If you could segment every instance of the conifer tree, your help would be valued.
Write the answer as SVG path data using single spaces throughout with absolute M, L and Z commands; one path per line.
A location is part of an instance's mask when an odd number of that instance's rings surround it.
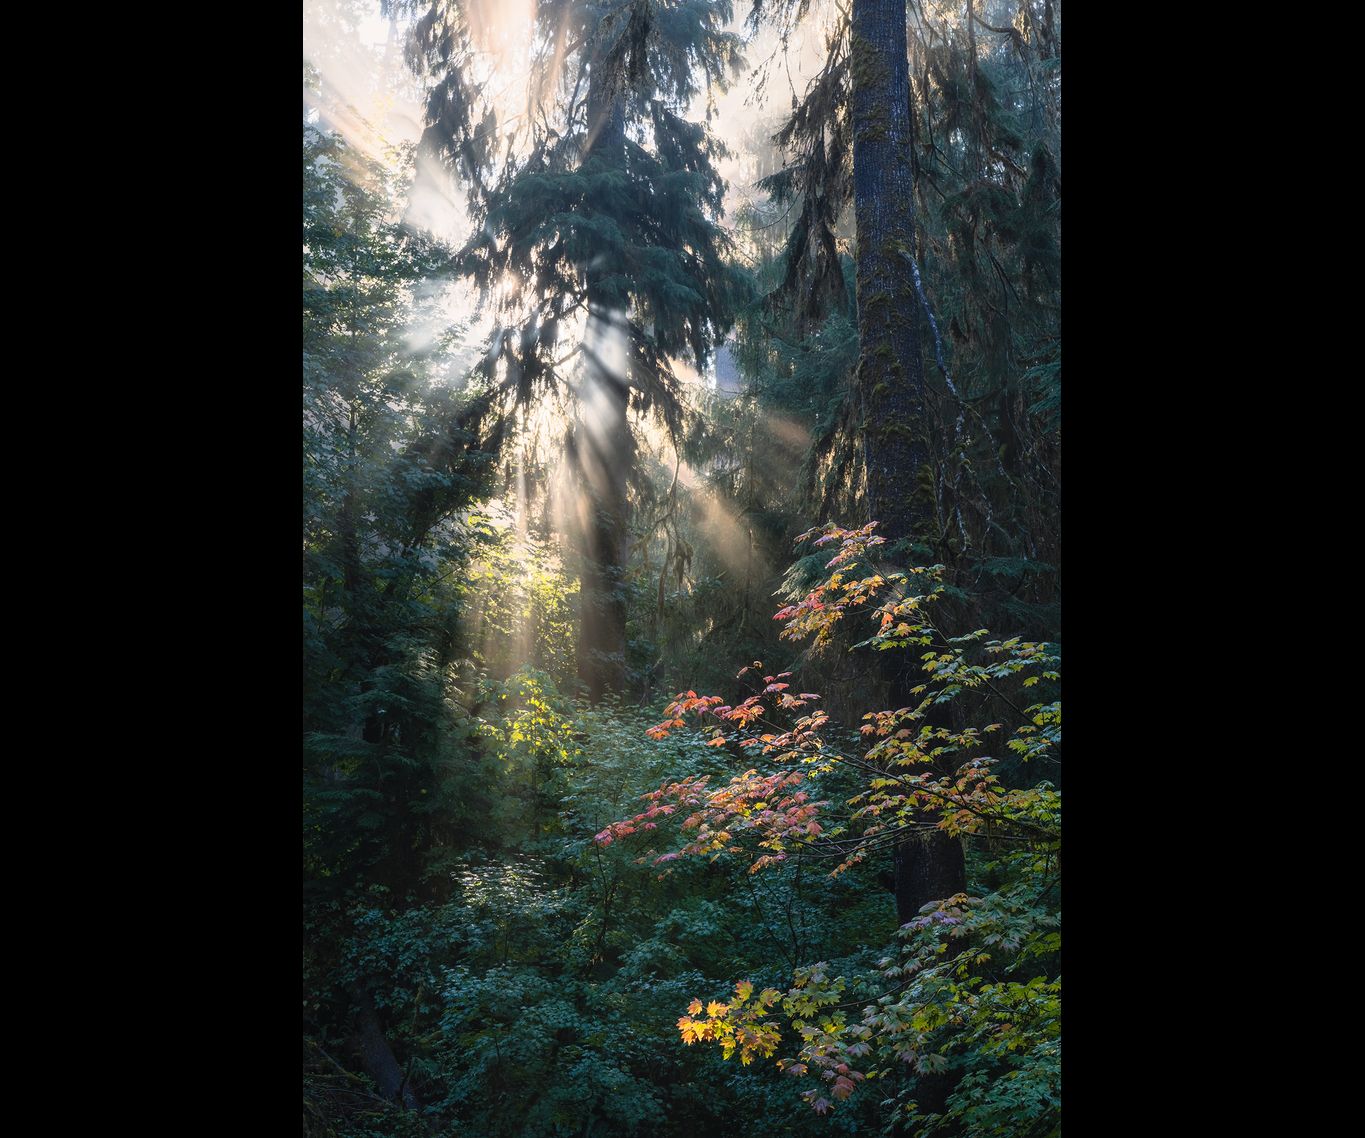
M 916 544 L 919 558 L 943 560 L 972 588 L 973 624 L 1006 615 L 1036 635 L 1055 635 L 1056 511 L 1058 332 L 1057 220 L 1060 185 L 1056 162 L 1059 20 L 1054 0 L 972 0 L 931 12 L 905 0 L 853 0 L 835 23 L 825 64 L 776 136 L 793 161 L 763 183 L 778 200 L 801 204 L 785 249 L 785 273 L 769 304 L 806 331 L 843 303 L 835 230 L 849 205 L 854 213 L 858 351 L 842 413 L 816 445 L 826 481 L 819 495 L 826 516 L 845 516 L 854 504 L 892 540 Z M 961 851 L 944 847 L 914 872 L 897 872 L 900 919 L 961 881 Z M 751 18 L 787 22 L 804 18 L 812 6 L 799 0 L 756 1 Z M 912 677 L 889 675 L 893 702 Z M 933 354 L 937 394 L 926 369 L 926 353 Z M 940 299 L 937 320 L 929 294 Z M 911 62 L 920 82 L 911 88 Z
M 808 325 L 840 302 L 842 291 L 828 287 L 837 261 L 833 230 L 847 202 L 854 209 L 858 355 L 840 428 L 823 441 L 834 471 L 861 470 L 852 495 L 885 536 L 902 547 L 972 568 L 977 583 L 1006 555 L 1024 554 L 1039 564 L 1038 519 L 1055 520 L 1055 477 L 1047 429 L 1019 413 L 1020 369 L 1011 358 L 1017 337 L 1006 314 L 1011 300 L 1041 359 L 1032 370 L 1044 393 L 1029 411 L 1051 411 L 1056 380 L 1048 316 L 1055 311 L 1055 150 L 1049 149 L 1045 105 L 1056 93 L 1039 65 L 1039 52 L 1057 53 L 1055 5 L 1024 0 L 1010 25 L 991 24 L 968 0 L 956 25 L 932 24 L 916 4 L 922 109 L 911 96 L 907 0 L 851 0 L 830 40 L 828 60 L 776 140 L 795 152 L 795 162 L 766 183 L 780 198 L 802 197 L 802 209 L 787 246 L 787 271 L 775 297 Z M 962 841 L 938 829 L 911 824 L 894 848 L 894 887 L 898 920 L 903 926 L 930 902 L 960 893 L 967 887 Z M 925 243 L 914 208 L 928 197 L 926 185 L 938 194 L 945 240 L 935 245 L 957 268 L 951 328 L 975 371 L 971 403 L 953 380 L 920 269 Z M 980 62 L 974 33 L 979 24 L 1008 43 L 1033 99 L 1028 129 L 1023 129 L 1001 85 Z M 911 704 L 912 671 L 881 659 L 890 706 Z M 936 415 L 924 370 L 925 330 L 950 399 Z M 941 1110 L 952 1083 L 932 1074 L 915 1091 L 923 1109 Z M 801 19 L 809 5 L 799 0 L 776 4 L 756 0 L 753 14 Z M 1018 251 L 1022 290 L 1005 274 L 997 250 Z M 934 705 L 929 724 L 950 729 L 953 707 Z M 915 162 L 915 125 L 922 114 L 927 144 Z M 1033 141 L 1026 174 L 1015 159 L 1030 134 Z M 969 528 L 963 517 L 974 512 L 984 525 Z
M 807 315 L 818 315 L 828 304 L 821 295 L 838 298 L 826 281 L 838 270 L 832 228 L 849 196 L 854 209 L 858 348 L 846 422 L 861 446 L 861 498 L 866 517 L 879 523 L 881 533 L 904 550 L 924 541 L 933 513 L 924 367 L 919 328 L 919 303 L 909 262 L 915 244 L 915 203 L 911 164 L 911 128 L 905 0 L 852 0 L 845 25 L 832 36 L 826 65 L 778 138 L 798 150 L 798 161 L 768 184 L 787 196 L 799 190 L 805 201 L 787 248 L 788 270 L 781 289 Z M 966 885 L 961 841 L 930 829 L 911 833 L 896 848 L 894 886 L 899 922 L 910 921 L 926 902 L 958 892 Z M 893 706 L 911 702 L 906 690 L 917 680 L 900 661 L 879 660 Z M 804 6 L 788 4 L 785 14 L 801 16 Z
M 1056 635 L 1059 434 L 1060 6 L 1053 0 L 961 0 L 953 5 L 892 4 L 893 14 L 862 0 L 837 10 L 825 63 L 774 140 L 791 156 L 788 166 L 762 183 L 794 216 L 785 251 L 785 271 L 768 307 L 799 333 L 809 333 L 845 301 L 837 270 L 841 218 L 858 211 L 854 134 L 863 128 L 864 189 L 891 169 L 877 153 L 897 151 L 896 169 L 909 169 L 912 200 L 879 222 L 876 211 L 905 185 L 860 197 L 869 229 L 900 228 L 891 244 L 859 238 L 853 248 L 872 308 L 888 293 L 897 299 L 894 321 L 861 321 L 859 366 L 849 372 L 846 406 L 817 438 L 815 496 L 824 517 L 847 517 L 866 506 L 891 529 L 900 510 L 914 514 L 921 555 L 949 564 L 955 582 L 971 590 L 976 622 L 1021 624 L 1036 636 Z M 897 338 L 896 361 L 914 360 L 903 326 L 917 320 L 921 382 L 900 393 L 877 375 L 877 355 L 887 334 Z M 907 494 L 886 495 L 876 474 L 902 445 L 923 454 L 917 470 L 901 466 Z M 813 6 L 800 0 L 756 0 L 751 19 L 770 19 L 787 29 Z M 909 75 L 899 70 L 900 50 L 882 52 L 878 38 L 906 26 Z M 908 409 L 924 428 L 898 440 L 885 435 Z M 878 407 L 868 402 L 921 395 L 923 408 Z M 872 61 L 884 55 L 888 68 L 855 66 L 857 56 Z
M 492 413 L 523 424 L 536 400 L 560 398 L 572 408 L 572 425 L 562 442 L 577 494 L 576 542 L 581 559 L 580 676 L 593 700 L 627 683 L 625 571 L 629 554 L 630 494 L 637 471 L 633 416 L 650 413 L 676 434 L 685 411 L 673 362 L 682 357 L 702 367 L 744 298 L 742 276 L 727 262 L 728 239 L 718 224 L 724 187 L 715 167 L 722 148 L 707 124 L 684 117 L 696 97 L 710 87 L 722 88 L 740 66 L 739 40 L 725 29 L 730 5 L 690 0 L 542 0 L 530 31 L 534 61 L 526 109 L 515 132 L 501 133 L 496 112 L 481 107 L 473 73 L 479 30 L 473 5 L 455 2 L 423 5 L 413 41 L 413 59 L 433 80 L 423 147 L 457 169 L 468 189 L 475 233 L 456 259 L 456 269 L 476 282 L 499 316 L 481 371 L 495 398 Z
M 471 409 L 444 387 L 431 383 L 431 356 L 413 349 L 406 333 L 421 285 L 446 259 L 440 248 L 396 224 L 393 182 L 384 168 L 327 127 L 325 118 L 303 128 L 303 320 L 304 632 L 303 775 L 306 971 L 317 979 L 317 1014 L 338 1030 L 354 1029 L 360 1061 L 385 1098 L 415 1109 L 418 1100 L 398 1065 L 364 976 L 337 979 L 337 955 L 350 920 L 349 907 L 372 886 L 402 898 L 422 890 L 430 852 L 461 823 L 449 808 L 452 758 L 465 756 L 448 732 L 443 672 L 457 613 L 453 593 L 441 583 L 474 546 L 454 516 L 484 489 L 485 457 L 477 436 L 461 427 Z M 328 103 L 314 75 L 311 96 L 320 108 Z

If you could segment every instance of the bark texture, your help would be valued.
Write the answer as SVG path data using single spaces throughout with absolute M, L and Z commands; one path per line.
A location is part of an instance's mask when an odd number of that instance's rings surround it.
M 856 281 L 860 354 L 854 387 L 863 431 L 868 517 L 880 521 L 879 533 L 892 542 L 925 537 L 932 518 L 924 370 L 919 323 L 920 302 L 908 261 L 915 250 L 913 180 L 911 161 L 912 120 L 908 67 L 905 0 L 853 0 L 851 21 Z M 894 892 L 899 923 L 913 919 L 924 904 L 965 890 L 965 856 L 961 841 L 934 829 L 902 838 L 894 851 Z M 912 704 L 908 689 L 916 682 L 899 653 L 878 653 L 893 707 Z M 941 1112 L 952 1083 L 944 1075 L 918 1078 L 914 1094 L 922 1111 Z
M 927 499 L 918 489 L 927 460 L 924 369 L 919 343 L 919 306 L 912 279 L 900 254 L 914 250 L 914 213 L 905 0 L 854 0 L 852 15 L 852 107 L 856 243 L 856 284 L 860 354 L 855 383 L 864 450 L 869 513 L 881 523 L 880 532 L 892 539 L 910 538 L 930 516 Z

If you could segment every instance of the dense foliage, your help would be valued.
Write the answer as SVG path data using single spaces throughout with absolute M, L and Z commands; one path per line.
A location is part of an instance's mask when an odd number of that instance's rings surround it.
M 871 129 L 853 29 L 865 3 L 757 2 L 746 42 L 727 7 L 690 0 L 539 0 L 509 9 L 489 0 L 392 3 L 384 107 L 415 84 L 425 123 L 413 143 L 378 145 L 337 71 L 350 48 L 306 60 L 303 144 L 303 961 L 303 1124 L 305 1135 L 665 1136 L 697 1133 L 1031 1135 L 1060 1134 L 1059 6 L 1051 0 L 902 4 L 909 96 L 904 105 L 912 244 L 879 252 L 916 308 L 890 373 L 923 376 L 921 401 L 869 401 L 889 348 L 868 349 L 868 186 L 855 183 L 855 141 Z M 754 58 L 805 28 L 826 46 L 807 86 L 747 130 L 729 127 L 716 101 Z M 345 45 L 368 11 L 362 0 L 309 0 L 308 20 Z M 415 200 L 457 196 L 466 231 L 453 242 L 421 226 Z M 733 207 L 720 165 L 738 152 L 755 174 L 745 206 Z M 900 469 L 866 439 L 916 438 L 915 466 Z M 527 64 L 514 101 L 495 82 L 515 54 Z M 895 524 L 870 513 L 890 493 Z M 754 77 L 772 88 L 776 55 Z
M 865 609 L 876 618 L 875 633 L 859 645 L 876 651 L 919 649 L 926 681 L 911 688 L 913 706 L 865 712 L 859 745 L 832 736 L 818 693 L 793 692 L 789 672 L 761 676 L 761 661 L 740 670 L 754 690 L 734 705 L 690 691 L 672 702 L 649 735 L 662 741 L 692 712 L 721 722 L 703 727 L 708 746 L 724 747 L 743 763 L 760 762 L 770 773 L 751 768 L 713 790 L 708 776 L 682 778 L 647 795 L 648 809 L 597 834 L 598 845 L 654 832 L 676 813 L 689 839 L 678 850 L 644 855 L 657 866 L 690 856 L 753 858 L 749 873 L 782 866 L 797 854 L 834 862 L 830 875 L 838 878 L 879 850 L 932 829 L 977 838 L 984 854 L 982 895 L 959 893 L 933 902 L 899 930 L 904 946 L 877 961 L 877 975 L 831 976 L 826 962 L 797 968 L 787 994 L 740 980 L 726 1002 L 693 1000 L 678 1025 L 685 1042 L 713 1041 L 746 1064 L 780 1046 L 784 1018 L 801 1050 L 778 1064 L 789 1073 L 825 1081 L 802 1095 L 822 1114 L 868 1078 L 888 1079 L 901 1062 L 918 1074 L 951 1072 L 959 1078 L 940 1115 L 921 1119 L 929 1129 L 957 1121 L 974 1133 L 1047 1133 L 1055 1126 L 1058 1086 L 1060 936 L 1053 892 L 1058 882 L 1060 796 L 1050 778 L 1018 785 L 1019 768 L 1056 763 L 1061 741 L 1058 658 L 1048 644 L 988 639 L 987 629 L 952 637 L 935 624 L 929 609 L 942 596 L 941 567 L 885 572 L 870 562 L 875 523 L 852 532 L 829 525 L 814 544 L 840 541 L 829 576 L 798 602 L 778 611 L 786 636 L 830 644 L 848 617 Z M 1017 721 L 1004 746 L 1014 765 L 985 753 L 1003 723 L 953 730 L 930 722 L 931 707 L 974 696 L 977 713 L 1003 704 Z M 847 798 L 822 780 L 845 767 L 862 789 Z M 913 1084 L 895 1089 L 908 1116 L 924 1115 Z M 849 1018 L 847 995 L 865 1000 L 861 1020 Z M 830 813 L 839 802 L 856 810 Z

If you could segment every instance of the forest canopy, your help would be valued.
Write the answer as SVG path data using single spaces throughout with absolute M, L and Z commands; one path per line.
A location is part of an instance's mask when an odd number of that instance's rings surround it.
M 1051 1136 L 1061 1132 L 1060 4 L 1049 0 L 555 0 L 305 0 L 303 90 L 303 487 L 303 1133 L 334 1138 L 440 1134 L 590 1136 L 728 1133 Z

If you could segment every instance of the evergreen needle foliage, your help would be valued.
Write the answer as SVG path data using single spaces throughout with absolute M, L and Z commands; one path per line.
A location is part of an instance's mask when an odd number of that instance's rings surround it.
M 1038 1136 L 1060 1134 L 1060 7 L 1055 0 L 756 0 L 743 14 L 703 0 L 351 0 L 307 0 L 303 164 L 302 1110 L 304 1134 L 324 1138 L 452 1134 L 601 1138 L 707 1133 Z M 420 95 L 421 137 L 389 146 L 393 106 Z M 823 51 L 801 79 L 781 53 L 800 35 Z M 369 51 L 359 30 L 382 13 L 389 45 Z M 774 95 L 736 122 L 736 88 Z M 458 232 L 432 232 L 433 200 Z

